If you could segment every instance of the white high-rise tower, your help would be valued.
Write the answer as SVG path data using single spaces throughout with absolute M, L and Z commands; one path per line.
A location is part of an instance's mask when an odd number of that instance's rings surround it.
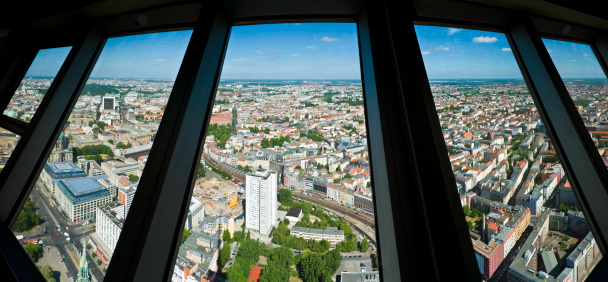
M 264 169 L 257 169 L 246 175 L 246 200 L 245 204 L 246 208 L 245 214 L 246 218 L 246 229 L 258 231 L 262 236 L 268 236 L 277 219 L 277 177 L 276 172 Z

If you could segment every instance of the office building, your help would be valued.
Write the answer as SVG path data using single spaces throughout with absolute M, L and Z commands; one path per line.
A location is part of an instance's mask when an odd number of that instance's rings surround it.
M 57 191 L 55 195 L 61 209 L 65 214 L 68 221 L 78 221 L 88 219 L 94 216 L 97 207 L 111 202 L 112 198 L 109 191 L 97 181 L 96 177 L 84 177 L 86 178 L 66 179 L 59 180 L 57 184 Z
M 45 164 L 45 165 L 40 175 L 40 179 L 47 188 L 51 193 L 56 193 L 57 189 L 57 182 L 62 179 L 78 178 L 87 177 L 86 173 L 80 168 L 72 162 L 49 162 Z
M 114 111 L 117 105 L 116 104 L 116 97 L 112 95 L 107 95 L 103 97 L 102 111 Z
M 276 224 L 277 218 L 277 198 L 276 173 L 269 170 L 257 169 L 246 175 L 246 208 L 245 212 L 246 222 L 246 229 L 258 232 L 263 236 L 267 236 L 271 230 Z

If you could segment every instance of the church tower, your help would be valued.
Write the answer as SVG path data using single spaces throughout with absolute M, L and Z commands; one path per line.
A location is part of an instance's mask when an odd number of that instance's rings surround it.
M 91 280 L 91 276 L 89 270 L 89 265 L 88 260 L 86 254 L 86 240 L 87 239 L 83 238 L 83 243 L 82 254 L 79 265 L 78 277 L 77 281 L 80 282 L 90 282 Z

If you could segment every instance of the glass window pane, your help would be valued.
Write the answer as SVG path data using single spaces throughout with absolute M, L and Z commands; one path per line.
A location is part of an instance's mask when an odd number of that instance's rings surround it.
M 272 277 L 272 281 L 294 281 L 345 278 L 353 273 L 368 275 L 379 281 L 375 251 L 374 211 L 359 60 L 356 24 L 314 23 L 233 26 L 206 138 L 197 181 L 193 193 L 172 280 L 193 279 L 197 281 L 218 275 L 232 281 L 255 279 L 261 274 L 262 280 Z
M 558 71 L 592 138 L 604 162 L 608 167 L 608 154 L 605 154 L 606 147 L 608 147 L 608 122 L 607 118 L 608 110 L 606 99 L 608 91 L 608 80 L 590 46 L 585 44 L 562 41 L 547 39 L 542 39 Z
M 44 97 L 53 80 L 59 71 L 72 47 L 59 47 L 61 48 L 40 49 L 38 53 L 8 105 L 2 114 L 15 118 L 20 119 L 24 121 L 29 122 L 35 113 L 40 103 Z
M 41 173 L 30 197 L 32 204 L 27 204 L 13 227 L 16 236 L 24 243 L 33 242 L 25 247 L 28 253 L 37 264 L 43 267 L 42 273 L 53 271 L 56 280 L 77 280 L 80 272 L 89 274 L 97 281 L 102 281 L 118 240 L 145 165 L 176 76 L 192 32 L 187 30 L 110 38 L 106 43 L 88 81 L 78 99 L 69 119 Z M 88 270 L 80 264 L 83 253 L 83 240 L 86 245 L 86 257 L 88 261 Z
M 513 281 L 543 279 L 561 281 L 583 281 L 602 256 L 588 225 L 579 208 L 563 169 L 521 74 L 505 35 L 501 33 L 420 25 L 415 27 L 457 185 L 457 189 L 466 218 L 479 269 L 485 279 Z

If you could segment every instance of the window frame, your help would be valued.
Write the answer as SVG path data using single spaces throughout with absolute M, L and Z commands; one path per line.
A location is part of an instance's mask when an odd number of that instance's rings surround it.
M 108 37 L 180 29 L 194 24 L 195 28 L 162 121 L 141 181 L 144 187 L 135 198 L 123 230 L 130 235 L 120 238 L 106 276 L 113 281 L 170 279 L 198 167 L 202 141 L 208 124 L 231 25 L 295 22 L 356 22 L 358 26 L 361 71 L 365 98 L 366 122 L 368 133 L 370 161 L 373 176 L 376 229 L 381 276 L 386 281 L 421 280 L 445 280 L 457 275 L 468 280 L 480 280 L 480 276 L 458 199 L 454 195 L 454 180 L 413 26 L 417 22 L 431 22 L 444 25 L 505 30 L 512 46 L 532 44 L 532 52 L 513 51 L 522 69 L 529 69 L 535 60 L 540 60 L 544 78 L 535 77 L 524 70 L 527 85 L 550 84 L 550 93 L 540 94 L 530 90 L 537 105 L 558 98 L 560 109 L 539 109 L 548 125 L 566 112 L 568 126 L 577 133 L 570 138 L 558 129 L 551 129 L 552 139 L 560 142 L 572 138 L 585 153 L 582 162 L 594 168 L 595 173 L 565 167 L 568 177 L 591 175 L 601 189 L 592 190 L 574 185 L 578 200 L 586 195 L 608 198 L 608 172 L 599 170 L 598 155 L 588 135 L 571 101 L 565 98 L 568 93 L 539 41 L 541 34 L 563 37 L 558 27 L 567 23 L 522 16 L 515 11 L 467 2 L 435 1 L 413 1 L 405 14 L 391 1 L 370 2 L 340 0 L 308 1 L 297 7 L 287 1 L 273 0 L 263 3 L 240 0 L 228 0 L 222 2 L 180 5 L 151 9 L 90 22 L 76 33 L 69 27 L 51 31 L 35 31 L 54 41 L 67 38 L 73 47 L 29 126 L 0 118 L 0 126 L 20 134 L 22 138 L 0 177 L 0 250 L 4 255 L 2 259 L 17 280 L 44 280 L 17 241 L 8 227 L 15 221 L 52 149 Z M 0 100 L 13 95 L 9 89 L 19 82 L 33 59 L 32 55 L 18 50 L 25 45 L 19 37 L 31 36 L 32 30 L 13 31 L 0 52 Z M 603 69 L 607 71 L 608 40 L 601 37 L 605 32 L 575 25 L 566 38 L 590 43 Z M 596 228 L 594 234 L 603 254 L 608 241 L 608 220 L 595 219 L 605 208 L 596 203 L 583 210 Z M 603 258 L 589 278 L 608 277 L 607 260 Z M 574 150 L 559 144 L 556 149 L 561 159 L 571 160 Z M 144 27 L 135 24 L 137 16 L 143 14 L 150 20 Z M 431 185 L 443 193 L 431 193 L 423 188 Z M 439 172 L 430 178 L 428 171 Z

